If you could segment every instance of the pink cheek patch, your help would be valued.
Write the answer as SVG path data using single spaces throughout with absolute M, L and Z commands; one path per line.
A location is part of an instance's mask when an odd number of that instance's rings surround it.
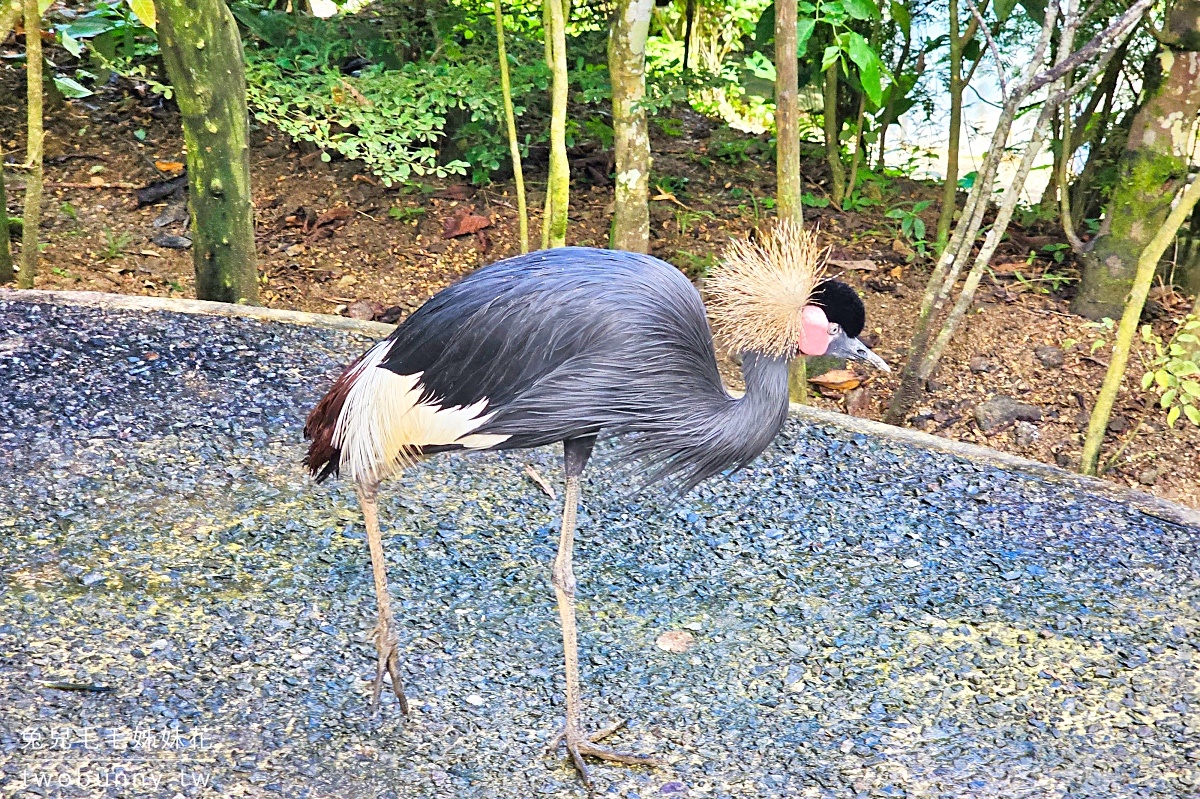
M 824 355 L 832 339 L 829 333 L 829 324 L 827 316 L 820 307 L 813 305 L 808 305 L 803 308 L 801 333 L 799 347 L 801 353 L 811 356 Z

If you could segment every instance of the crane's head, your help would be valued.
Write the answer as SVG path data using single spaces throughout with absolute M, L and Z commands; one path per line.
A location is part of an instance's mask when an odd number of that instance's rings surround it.
M 791 357 L 800 352 L 807 355 L 827 355 L 864 361 L 887 372 L 888 365 L 857 338 L 865 326 L 865 307 L 853 288 L 840 281 L 824 279 L 824 252 L 817 244 L 815 234 L 791 222 L 780 221 L 770 235 L 758 243 L 734 241 L 705 285 L 710 296 L 709 307 L 716 328 L 738 352 L 756 352 L 775 357 Z
M 884 360 L 869 349 L 858 337 L 865 326 L 866 317 L 864 304 L 854 289 L 846 283 L 831 279 L 818 283 L 802 311 L 802 328 L 798 345 L 800 352 L 809 355 L 825 355 L 863 361 L 885 372 L 890 372 L 890 368 Z

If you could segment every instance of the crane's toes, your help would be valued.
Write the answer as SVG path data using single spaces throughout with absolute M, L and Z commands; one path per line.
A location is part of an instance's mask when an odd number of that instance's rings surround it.
M 625 726 L 625 721 L 621 720 L 590 734 L 574 731 L 569 728 L 558 734 L 550 744 L 550 749 L 556 748 L 560 742 L 564 742 L 576 769 L 585 785 L 590 790 L 592 785 L 584 757 L 592 757 L 603 760 L 633 765 L 661 766 L 665 762 L 655 756 L 623 752 L 596 743 Z
M 373 685 L 371 707 L 374 715 L 378 712 L 384 681 L 385 672 L 390 676 L 394 693 L 399 701 L 402 715 L 409 716 L 409 708 L 400 677 L 397 638 L 389 626 L 382 623 L 376 630 L 376 641 L 378 657 L 376 673 Z

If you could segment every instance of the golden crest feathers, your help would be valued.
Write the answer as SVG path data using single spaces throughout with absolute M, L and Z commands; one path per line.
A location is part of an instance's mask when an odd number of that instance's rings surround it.
M 717 334 L 721 336 L 738 352 L 752 351 L 774 356 L 790 356 L 794 354 L 801 334 L 802 312 L 816 286 L 824 277 L 826 251 L 818 246 L 815 233 L 793 222 L 780 220 L 763 242 L 734 240 L 725 251 L 722 261 L 713 271 L 704 284 L 709 297 L 708 308 Z

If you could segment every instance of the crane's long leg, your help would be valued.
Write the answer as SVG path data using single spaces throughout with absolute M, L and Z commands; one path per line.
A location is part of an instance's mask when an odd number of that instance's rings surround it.
M 383 686 L 383 677 L 385 670 L 391 675 L 392 689 L 399 700 L 402 713 L 408 715 L 409 709 L 399 673 L 398 642 L 387 584 L 387 576 L 377 512 L 378 483 L 358 482 L 357 493 L 363 513 L 371 559 L 375 591 L 378 608 L 378 619 L 374 634 L 378 656 L 377 670 L 373 688 L 371 707 L 377 711 Z
M 607 760 L 631 764 L 658 765 L 659 761 L 656 757 L 621 752 L 599 745 L 594 742 L 616 730 L 621 725 L 614 725 L 590 736 L 583 732 L 580 716 L 580 688 L 575 607 L 576 582 L 572 566 L 574 537 L 577 509 L 580 497 L 580 478 L 595 441 L 594 437 L 564 441 L 564 451 L 566 478 L 565 499 L 558 553 L 553 566 L 552 576 L 562 628 L 565 663 L 566 689 L 566 725 L 561 737 L 585 785 L 591 787 L 590 777 L 583 759 L 585 755 Z

